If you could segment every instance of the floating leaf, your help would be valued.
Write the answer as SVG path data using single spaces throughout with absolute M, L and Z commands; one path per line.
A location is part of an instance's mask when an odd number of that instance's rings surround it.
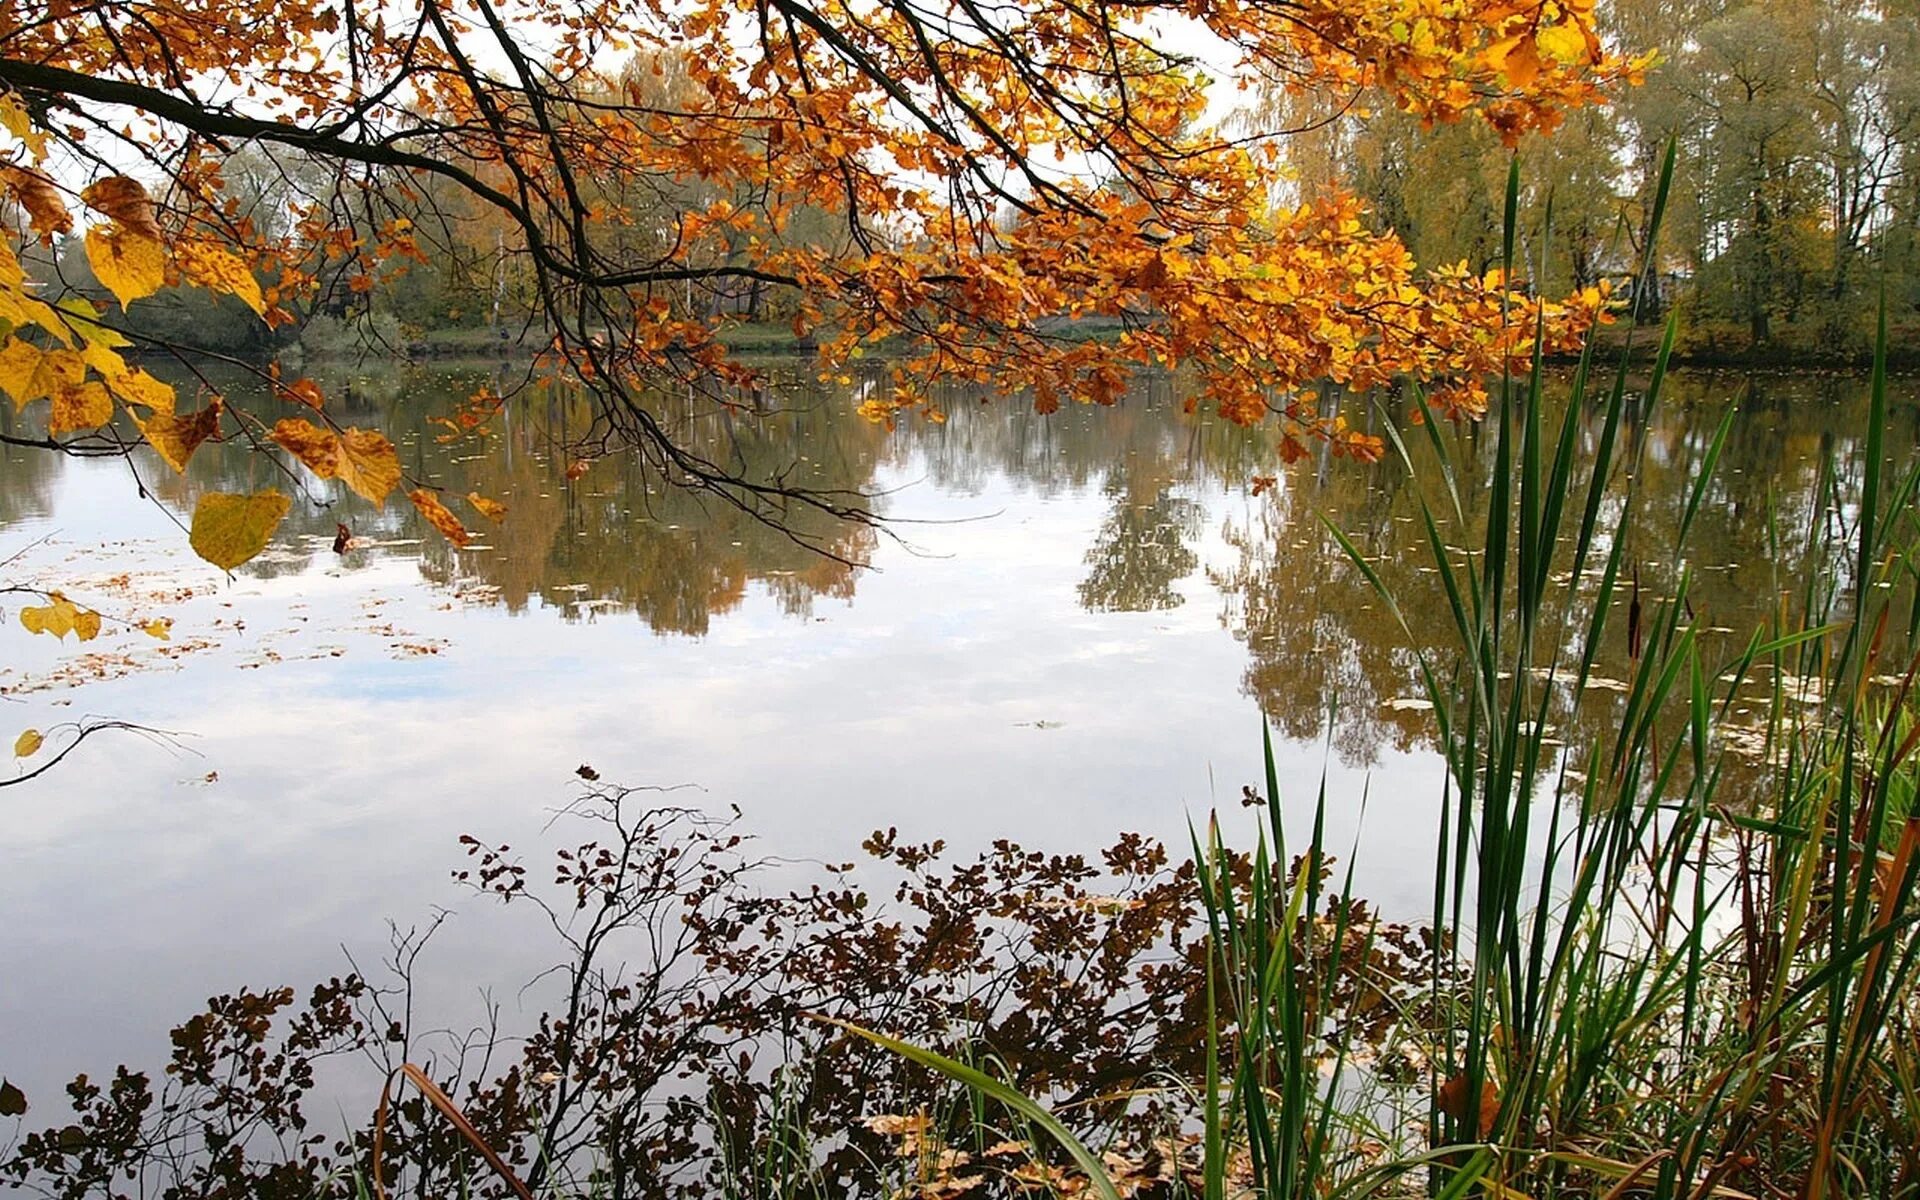
M 189 541 L 192 547 L 201 558 L 224 570 L 232 570 L 260 553 L 291 506 L 288 496 L 270 489 L 250 495 L 208 493 L 197 504 L 192 518 Z
M 492 521 L 499 522 L 504 518 L 507 512 L 507 506 L 499 501 L 484 497 L 476 492 L 470 492 L 467 497 L 468 502 L 483 516 Z
M 111 176 L 97 181 L 83 191 L 81 198 L 90 207 L 112 219 L 121 228 L 139 238 L 158 245 L 164 239 L 144 184 L 127 176 Z
M 170 639 L 170 632 L 173 622 L 172 618 L 157 618 L 148 621 L 139 627 L 142 632 L 155 639 L 165 641 Z
M 338 438 L 337 469 L 339 478 L 350 488 L 373 504 L 382 504 L 400 480 L 401 470 L 395 449 L 390 441 L 379 432 L 350 428 Z
M 44 743 L 44 736 L 36 729 L 27 729 L 20 734 L 14 744 L 14 755 L 18 758 L 26 758 L 35 755 Z M 0 1106 L 0 1115 L 12 1115 L 5 1112 L 4 1106 Z
M 101 626 L 101 615 L 91 610 L 80 608 L 60 592 L 49 593 L 47 605 L 23 607 L 20 611 L 21 625 L 31 633 L 46 633 L 63 640 L 70 633 L 75 634 L 80 641 L 88 641 L 98 636 Z
M 256 314 L 264 316 L 265 310 L 264 296 L 256 278 L 240 256 L 222 247 L 204 242 L 187 242 L 175 246 L 175 259 L 186 279 L 211 291 L 232 295 L 246 303 Z
M 409 499 L 431 525 L 457 547 L 465 547 L 472 537 L 455 515 L 442 504 L 432 491 L 420 487 L 409 492 Z
M 180 416 L 169 413 L 157 413 L 143 420 L 136 414 L 133 419 L 151 447 L 177 472 L 183 472 L 197 446 L 217 433 L 222 402 L 216 397 L 207 407 L 189 416 Z
M 63 386 L 54 392 L 49 424 L 49 432 L 56 436 L 67 433 L 96 429 L 113 420 L 114 408 L 111 396 L 104 385 L 97 381 L 88 381 L 76 386 Z
M 114 293 L 124 308 L 133 301 L 154 294 L 165 283 L 165 258 L 161 242 L 124 228 L 117 228 L 110 231 L 96 227 L 87 229 L 85 240 L 88 261 L 101 283 Z

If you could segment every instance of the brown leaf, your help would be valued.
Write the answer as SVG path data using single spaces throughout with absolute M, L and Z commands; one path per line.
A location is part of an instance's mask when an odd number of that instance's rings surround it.
M 1468 1094 L 1468 1080 L 1463 1072 L 1454 1076 L 1443 1085 L 1437 1097 L 1440 1110 L 1458 1121 L 1465 1122 L 1473 1119 Z M 1477 1136 L 1483 1138 L 1489 1134 L 1499 1111 L 1500 1105 L 1498 1090 L 1492 1081 L 1482 1081 L 1477 1109 Z

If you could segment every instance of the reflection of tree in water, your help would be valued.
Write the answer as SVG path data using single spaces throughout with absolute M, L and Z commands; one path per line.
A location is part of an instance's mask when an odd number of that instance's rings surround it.
M 1689 609 L 1709 671 L 1735 658 L 1756 630 L 1798 624 L 1809 578 L 1850 586 L 1848 564 L 1825 540 L 1842 536 L 1857 498 L 1866 418 L 1865 382 L 1835 378 L 1782 377 L 1754 380 L 1694 518 L 1684 563 L 1672 556 L 1694 482 L 1739 380 L 1680 376 L 1657 413 L 1630 415 L 1625 463 L 1610 488 L 1601 523 L 1609 531 L 1618 517 L 1629 477 L 1636 483 L 1621 582 L 1594 669 L 1604 683 L 1631 678 L 1626 619 L 1636 573 L 1647 620 L 1674 596 L 1682 568 L 1690 572 Z M 1249 661 L 1242 683 L 1279 729 L 1295 739 L 1317 737 L 1335 705 L 1334 745 L 1349 763 L 1373 763 L 1385 749 L 1407 750 L 1433 737 L 1432 715 L 1411 703 L 1426 696 L 1419 665 L 1403 629 L 1316 515 L 1322 511 L 1352 539 L 1443 667 L 1452 661 L 1447 601 L 1420 523 L 1419 492 L 1393 457 L 1375 466 L 1298 464 L 1262 508 L 1223 529 L 1238 561 L 1208 573 L 1224 597 L 1223 623 L 1246 644 Z M 1428 494 L 1456 563 L 1483 545 L 1496 430 L 1490 426 L 1444 432 L 1459 473 L 1465 528 L 1443 519 L 1451 506 L 1431 478 Z M 1619 718 L 1620 696 L 1602 685 L 1574 711 L 1557 715 L 1558 734 L 1579 754 L 1608 742 Z M 1920 408 L 1896 405 L 1886 444 L 1912 448 L 1920 438 Z M 1598 407 L 1581 416 L 1577 462 L 1590 460 L 1602 428 Z M 1609 544 L 1601 543 L 1580 586 L 1590 594 Z M 1549 616 L 1563 613 L 1569 578 L 1556 577 Z M 1430 476 L 1423 439 L 1415 438 L 1414 458 Z M 1555 428 L 1564 407 L 1550 402 L 1548 424 Z M 1543 647 L 1561 632 L 1550 622 L 1541 634 Z M 1575 497 L 1584 500 L 1587 480 L 1579 478 Z M 1577 654 L 1581 634 L 1565 642 Z
M 584 403 L 557 392 L 515 411 L 494 444 L 464 463 L 461 487 L 504 500 L 511 510 L 504 524 L 486 530 L 492 552 L 460 552 L 430 541 L 422 565 L 429 578 L 494 586 L 509 609 L 517 612 L 536 596 L 573 618 L 611 611 L 633 611 L 657 631 L 701 636 L 713 616 L 735 609 L 758 582 L 791 614 L 806 614 L 818 597 L 851 599 L 860 563 L 872 552 L 874 530 L 795 505 L 784 528 L 775 528 L 711 497 L 669 486 L 624 456 L 598 462 L 579 481 L 564 480 L 567 448 L 590 414 Z M 799 388 L 782 407 L 726 419 L 708 416 L 679 426 L 675 435 L 704 455 L 766 478 L 785 475 L 815 488 L 868 490 L 884 431 Z
M 1199 533 L 1204 510 L 1196 501 L 1174 495 L 1169 486 L 1162 486 L 1143 501 L 1116 475 L 1108 479 L 1105 490 L 1113 505 L 1085 559 L 1090 572 L 1078 589 L 1081 605 L 1091 611 L 1139 612 L 1172 609 L 1184 601 L 1172 586 L 1190 574 L 1198 564 L 1198 556 L 1186 543 Z

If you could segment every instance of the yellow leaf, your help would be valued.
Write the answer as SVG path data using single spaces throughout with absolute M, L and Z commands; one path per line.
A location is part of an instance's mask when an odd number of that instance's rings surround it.
M 476 492 L 470 492 L 467 497 L 468 502 L 487 519 L 498 522 L 504 518 L 507 512 L 507 506 L 500 502 L 480 495 Z
M 321 479 L 332 479 L 338 475 L 339 441 L 332 432 L 299 418 L 283 418 L 276 423 L 269 436 L 271 440 L 290 452 Z
M 265 316 L 265 301 L 258 282 L 243 259 L 225 248 L 205 242 L 191 242 L 178 245 L 175 250 L 175 259 L 187 279 L 209 290 L 232 295 L 242 300 L 257 314 Z
M 144 407 L 156 414 L 173 415 L 175 404 L 175 392 L 172 386 L 137 368 L 117 376 L 107 376 L 106 381 L 109 388 L 128 404 Z
M 1588 49 L 1587 37 L 1576 20 L 1569 18 L 1564 22 L 1541 29 L 1535 39 L 1540 49 L 1553 59 L 1565 65 L 1586 62 Z
M 48 135 L 43 131 L 35 129 L 25 108 L 11 92 L 0 95 L 0 126 L 28 147 L 37 160 L 44 157 Z
M 4 389 L 13 399 L 17 410 L 46 392 L 44 387 L 35 388 L 43 353 L 38 347 L 15 338 L 9 338 L 0 349 L 0 389 Z
M 66 350 L 45 351 L 17 339 L 9 339 L 4 348 L 0 348 L 0 386 L 12 395 L 17 409 L 34 400 L 80 384 L 86 373 L 86 364 L 78 353 Z
M 442 504 L 431 490 L 420 488 L 409 492 L 409 499 L 431 525 L 457 547 L 465 547 L 472 537 L 457 517 Z
M 14 755 L 18 758 L 27 758 L 38 752 L 44 742 L 43 736 L 37 729 L 27 729 L 19 735 L 14 744 Z
M 49 418 L 49 431 L 53 435 L 96 429 L 109 423 L 113 418 L 114 408 L 111 396 L 104 385 L 97 381 L 89 381 L 77 386 L 63 386 L 53 393 L 52 409 Z
M 337 465 L 338 476 L 347 486 L 373 504 L 383 504 L 389 492 L 400 482 L 401 468 L 392 442 L 379 432 L 349 428 L 338 440 Z
M 173 623 L 172 618 L 157 618 L 149 621 L 140 626 L 142 632 L 153 638 L 164 641 L 170 639 L 170 630 Z
M 23 607 L 20 611 L 21 625 L 31 633 L 46 633 L 63 640 L 70 633 L 75 633 L 80 641 L 88 641 L 97 636 L 101 626 L 101 619 L 99 613 L 80 608 L 59 592 L 52 592 L 47 605 Z
M 155 294 L 165 282 L 165 259 L 160 241 L 143 235 L 125 226 L 109 231 L 94 227 L 87 230 L 85 240 L 88 261 L 99 280 L 126 306 L 135 300 Z
M 192 518 L 189 541 L 191 546 L 201 558 L 224 570 L 232 570 L 260 553 L 289 509 L 289 499 L 282 493 L 271 489 L 251 495 L 208 493 L 197 504 Z
M 207 407 L 189 416 L 157 412 L 144 420 L 136 414 L 132 418 L 151 447 L 177 472 L 183 472 L 197 446 L 217 433 L 222 403 L 217 396 Z

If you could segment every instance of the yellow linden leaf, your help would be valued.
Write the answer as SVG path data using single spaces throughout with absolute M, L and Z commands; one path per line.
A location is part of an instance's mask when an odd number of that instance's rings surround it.
M 432 491 L 420 487 L 409 492 L 409 499 L 431 525 L 457 547 L 465 547 L 472 537 L 455 515 L 442 504 Z
M 186 278 L 209 290 L 233 295 L 248 305 L 256 314 L 264 316 L 266 305 L 258 282 L 243 259 L 223 247 L 203 242 L 191 242 L 176 246 L 175 259 Z
M 77 386 L 63 386 L 54 392 L 48 430 L 53 435 L 96 429 L 113 421 L 114 408 L 111 396 L 104 385 L 97 381 L 89 381 Z
M 193 513 L 189 539 L 190 545 L 201 558 L 224 570 L 232 570 L 260 553 L 267 545 L 274 531 L 285 516 L 290 506 L 288 496 L 270 489 L 250 495 L 210 493 L 202 496 Z
M 97 277 L 120 301 L 123 308 L 135 300 L 155 294 L 165 283 L 165 257 L 160 241 L 143 235 L 130 227 L 117 227 L 110 232 L 93 226 L 86 231 L 85 240 L 88 261 Z
M 46 132 L 33 128 L 30 116 L 13 93 L 0 94 L 0 127 L 27 146 L 37 160 L 44 157 L 49 136 Z
M 170 413 L 156 413 L 143 420 L 136 413 L 132 418 L 151 447 L 177 472 L 184 472 L 188 461 L 199 444 L 218 433 L 222 402 L 217 396 L 207 407 L 189 416 L 180 416 Z
M 289 451 L 321 479 L 332 479 L 338 475 L 339 441 L 332 431 L 318 427 L 301 418 L 282 418 L 276 424 L 268 436 L 271 440 Z
M 59 313 L 70 318 L 83 332 L 86 340 L 111 348 L 125 348 L 133 344 L 129 337 L 104 323 L 104 311 L 82 297 L 71 296 L 58 301 L 53 307 Z
M 110 376 L 106 378 L 107 387 L 127 403 L 147 408 L 156 414 L 170 415 L 174 412 L 176 396 L 174 388 L 141 369 L 136 368 L 118 376 Z
M 1577 21 L 1570 18 L 1564 22 L 1541 29 L 1535 39 L 1540 49 L 1553 59 L 1564 64 L 1584 63 L 1588 55 L 1588 45 L 1586 36 Z
M 102 625 L 102 617 L 97 611 L 83 609 L 77 611 L 73 622 L 75 632 L 79 641 L 89 641 L 98 636 Z
M 169 640 L 171 627 L 173 623 L 172 618 L 157 618 L 147 622 L 140 626 L 141 631 L 149 636 L 162 641 Z
M 379 432 L 350 428 L 339 438 L 338 469 L 339 478 L 350 488 L 372 503 L 381 505 L 401 478 L 401 468 L 393 444 Z
M 30 757 L 39 751 L 44 742 L 43 736 L 37 729 L 27 729 L 19 735 L 14 744 L 14 755 L 18 758 Z
M 43 351 L 29 343 L 10 337 L 0 349 L 0 389 L 4 389 L 13 399 L 17 410 L 45 393 L 45 388 L 35 391 Z
M 467 497 L 468 502 L 487 519 L 498 522 L 504 518 L 507 512 L 507 506 L 500 502 L 480 495 L 476 492 L 470 492 Z

